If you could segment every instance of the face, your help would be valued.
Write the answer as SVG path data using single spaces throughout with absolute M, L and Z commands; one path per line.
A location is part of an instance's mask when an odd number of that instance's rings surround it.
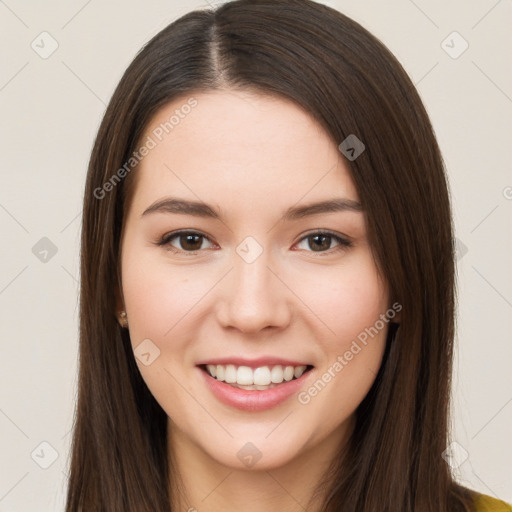
M 322 128 L 303 109 L 284 99 L 231 91 L 195 94 L 195 108 L 182 108 L 190 98 L 186 96 L 162 108 L 152 119 L 142 140 L 155 142 L 134 172 L 133 194 L 125 217 L 121 251 L 122 295 L 119 308 L 126 310 L 136 361 L 146 385 L 167 414 L 172 432 L 204 458 L 232 468 L 274 468 L 284 466 L 323 443 L 336 444 L 353 420 L 355 410 L 370 389 L 382 360 L 392 307 L 385 280 L 381 278 L 368 245 L 364 212 L 360 210 L 358 195 L 339 150 Z M 182 113 L 171 129 L 162 127 L 178 109 Z M 306 206 L 332 200 L 331 208 Z

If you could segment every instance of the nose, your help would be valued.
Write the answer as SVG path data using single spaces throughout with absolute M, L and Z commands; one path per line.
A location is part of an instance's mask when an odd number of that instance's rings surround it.
M 223 327 L 229 327 L 237 329 L 246 334 L 254 334 L 268 327 L 281 328 L 288 326 L 291 315 L 291 302 L 292 293 L 280 277 L 264 251 L 255 261 L 249 263 L 237 255 L 234 256 L 234 267 L 227 277 L 227 283 L 222 289 L 222 295 L 217 303 L 218 318 Z

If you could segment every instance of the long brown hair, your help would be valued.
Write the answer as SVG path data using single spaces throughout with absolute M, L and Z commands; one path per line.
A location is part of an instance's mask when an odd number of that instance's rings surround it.
M 172 461 L 167 460 L 167 416 L 150 393 L 137 369 L 127 329 L 120 329 L 115 316 L 119 279 L 120 239 L 129 185 L 136 170 L 119 171 L 130 159 L 150 119 L 162 106 L 180 96 L 216 89 L 245 89 L 289 98 L 308 111 L 323 126 L 337 146 L 352 134 L 364 143 L 365 151 L 348 165 L 366 215 L 369 240 L 375 260 L 389 284 L 391 295 L 403 305 L 400 328 L 390 329 L 384 359 L 373 386 L 357 410 L 356 428 L 344 458 L 334 458 L 332 468 L 321 483 L 324 498 L 323 512 L 459 512 L 472 510 L 471 491 L 455 483 L 442 454 L 448 445 L 449 401 L 454 331 L 454 246 L 448 187 L 442 158 L 428 117 L 417 92 L 401 65 L 380 41 L 354 21 L 335 10 L 309 0 L 237 0 L 213 10 L 192 11 L 166 27 L 145 45 L 125 72 L 107 108 L 91 154 L 84 199 L 81 254 L 79 384 L 66 511 L 146 512 L 171 511 L 169 482 L 173 475 Z

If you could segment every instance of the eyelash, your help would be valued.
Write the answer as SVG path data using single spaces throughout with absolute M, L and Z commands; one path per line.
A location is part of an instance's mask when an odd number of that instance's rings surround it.
M 322 255 L 335 253 L 346 249 L 352 247 L 353 243 L 329 230 L 320 230 L 308 233 L 300 239 L 297 243 L 299 243 L 308 238 L 315 236 L 327 236 L 337 241 L 339 245 L 332 249 L 329 249 L 325 251 L 306 251 Z M 156 242 L 156 246 L 167 246 L 167 250 L 176 253 L 183 253 L 189 256 L 194 256 L 201 250 L 191 251 L 185 251 L 174 247 L 170 245 L 170 242 L 181 235 L 195 235 L 205 239 L 212 243 L 209 237 L 199 232 L 186 230 L 182 230 L 164 235 L 160 241 Z

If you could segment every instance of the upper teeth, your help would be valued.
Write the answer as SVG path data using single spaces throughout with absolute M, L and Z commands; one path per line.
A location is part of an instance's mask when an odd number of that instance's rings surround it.
M 286 366 L 276 365 L 271 368 L 268 366 L 253 368 L 246 366 L 224 365 L 209 365 L 205 365 L 211 376 L 220 381 L 224 381 L 228 383 L 234 383 L 242 385 L 268 385 L 272 383 L 278 384 L 284 381 L 291 381 L 294 377 L 298 378 L 303 374 L 307 367 L 305 365 L 299 366 Z

